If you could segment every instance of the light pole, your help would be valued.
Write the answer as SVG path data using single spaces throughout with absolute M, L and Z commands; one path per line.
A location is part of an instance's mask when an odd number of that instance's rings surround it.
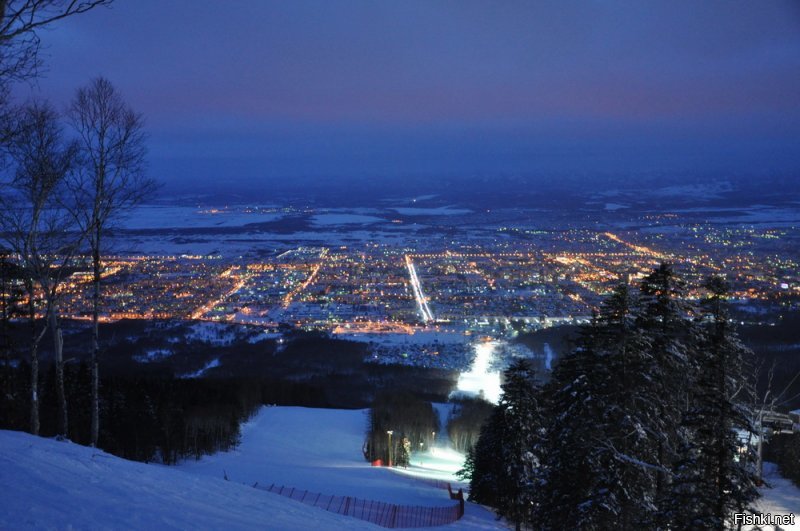
M 387 430 L 388 438 L 388 466 L 392 468 L 392 452 L 392 440 L 393 430 Z

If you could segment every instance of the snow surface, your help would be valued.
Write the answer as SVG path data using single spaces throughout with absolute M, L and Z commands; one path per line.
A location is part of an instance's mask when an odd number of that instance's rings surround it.
M 427 506 L 447 506 L 453 504 L 446 490 L 431 484 L 430 480 L 450 481 L 454 490 L 460 485 L 454 474 L 463 464 L 465 456 L 445 447 L 428 452 L 413 452 L 409 469 L 392 469 L 371 466 L 365 461 L 361 452 L 367 421 L 367 410 L 341 410 L 292 407 L 265 407 L 242 428 L 242 444 L 235 450 L 180 463 L 178 469 L 202 477 L 217 478 L 228 477 L 231 482 L 269 486 L 273 484 L 329 495 L 333 494 L 402 505 Z M 448 525 L 446 529 L 504 529 L 491 512 L 478 505 L 467 503 L 465 516 L 456 523 Z
M 259 529 L 282 530 L 315 529 L 379 529 L 372 524 L 305 506 L 291 500 L 244 485 L 214 477 L 197 477 L 172 468 L 127 461 L 88 447 L 36 437 L 20 432 L 0 431 L 0 529 L 138 529 L 142 530 L 229 529 Z
M 219 367 L 221 363 L 219 358 L 214 358 L 206 363 L 203 367 L 196 371 L 179 376 L 181 378 L 187 379 L 198 378 L 202 377 L 207 371 L 213 368 Z
M 459 377 L 455 394 L 465 394 L 482 397 L 494 404 L 498 403 L 502 392 L 500 371 L 491 367 L 499 343 L 495 341 L 479 342 L 474 345 L 476 355 L 473 363 L 469 371 L 461 373 Z
M 334 514 L 252 487 L 256 481 L 265 486 L 275 483 L 335 495 L 345 495 L 403 505 L 446 506 L 453 504 L 445 490 L 430 484 L 430 479 L 455 480 L 453 473 L 463 462 L 463 455 L 444 448 L 413 455 L 409 470 L 375 468 L 366 463 L 360 453 L 367 412 L 265 406 L 243 429 L 242 443 L 237 450 L 183 463 L 176 467 L 126 461 L 95 449 L 12 431 L 0 432 L 0 529 L 268 529 L 272 530 L 329 529 L 381 529 L 364 521 Z M 468 502 L 464 518 L 441 529 L 505 529 L 489 510 Z
M 317 226 L 343 225 L 364 224 L 369 224 L 386 222 L 386 220 L 378 217 L 358 214 L 344 213 L 327 213 L 325 214 L 319 214 L 312 217 L 312 223 Z
M 346 495 L 399 504 L 433 506 L 450 504 L 446 491 L 428 483 L 432 480 L 452 481 L 454 490 L 459 486 L 453 474 L 461 465 L 464 456 L 450 449 L 437 433 L 441 446 L 430 452 L 413 452 L 408 470 L 369 467 L 360 454 L 367 411 L 328 410 L 288 407 L 265 407 L 243 427 L 242 443 L 238 449 L 171 467 L 127 461 L 95 449 L 12 431 L 0 431 L 0 529 L 256 529 L 284 530 L 315 529 L 381 529 L 364 521 L 329 513 L 250 486 L 257 481 L 262 485 L 279 484 L 331 494 Z M 758 507 L 763 512 L 800 515 L 800 489 L 778 475 L 774 465 L 766 463 L 764 473 L 770 488 L 763 488 Z M 464 518 L 440 529 L 507 529 L 487 509 L 467 502 Z M 449 415 L 450 405 L 435 404 L 441 419 Z M 800 517 L 797 524 L 783 529 L 800 529 Z
M 242 226 L 252 223 L 261 223 L 275 221 L 285 217 L 280 213 L 257 211 L 248 211 L 243 207 L 227 208 L 206 208 L 183 206 L 173 206 L 148 204 L 137 207 L 126 217 L 122 224 L 124 228 L 130 230 L 153 229 L 182 228 L 224 227 Z
M 764 478 L 767 485 L 759 490 L 763 496 L 756 504 L 758 510 L 763 513 L 780 514 L 794 513 L 795 517 L 795 525 L 781 526 L 785 530 L 800 530 L 800 490 L 789 480 L 781 477 L 774 463 L 764 462 Z M 772 528 L 768 526 L 764 528 L 768 530 Z
M 134 360 L 141 363 L 148 363 L 163 360 L 172 356 L 173 355 L 173 351 L 169 349 L 153 349 L 145 351 L 143 355 L 137 355 L 133 357 Z
M 236 327 L 225 323 L 221 323 L 205 321 L 192 324 L 188 332 L 185 337 L 185 341 L 198 341 L 215 345 L 226 345 L 236 340 Z
M 555 357 L 554 351 L 552 349 L 549 343 L 545 342 L 544 344 L 545 358 L 545 366 L 547 370 L 552 370 L 552 363 Z
M 472 213 L 472 210 L 461 208 L 457 208 L 450 206 L 445 206 L 443 207 L 429 208 L 407 207 L 391 208 L 393 210 L 402 215 L 411 216 L 422 216 L 445 215 L 460 215 Z

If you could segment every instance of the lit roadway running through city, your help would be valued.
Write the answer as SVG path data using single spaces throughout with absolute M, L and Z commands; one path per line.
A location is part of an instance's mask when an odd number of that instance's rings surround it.
M 422 291 L 421 285 L 414 265 L 409 255 L 406 255 L 405 257 L 413 292 L 418 304 L 418 306 L 424 323 L 435 320 L 428 304 L 427 298 Z
M 203 316 L 225 300 L 230 297 L 244 287 L 247 281 L 247 275 L 242 275 L 229 290 L 220 297 L 211 301 L 195 310 L 191 315 L 191 319 L 195 320 L 202 319 Z M 233 273 L 238 269 L 237 265 L 226 270 L 220 274 L 220 278 L 236 278 Z
M 614 234 L 609 232 L 605 232 L 604 235 L 613 241 L 624 245 L 639 253 L 649 255 L 659 260 L 665 261 L 674 259 L 674 257 L 657 251 L 648 247 L 634 244 L 626 241 Z
M 315 265 L 306 280 L 285 295 L 282 302 L 283 308 L 288 308 L 295 297 L 296 297 L 308 287 L 315 279 L 323 265 L 324 260 L 328 253 L 328 248 L 323 248 L 319 256 L 320 262 Z

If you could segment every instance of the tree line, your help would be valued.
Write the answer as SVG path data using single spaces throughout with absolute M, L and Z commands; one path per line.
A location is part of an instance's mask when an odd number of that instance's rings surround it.
M 383 391 L 376 396 L 370 409 L 367 436 L 364 448 L 365 458 L 369 461 L 381 460 L 385 463 L 403 464 L 403 458 L 408 458 L 408 452 L 431 447 L 439 430 L 439 423 L 437 414 L 431 403 L 406 392 Z M 406 447 L 402 446 L 405 438 L 409 441 Z
M 728 287 L 719 276 L 706 280 L 704 299 L 695 305 L 687 302 L 683 285 L 670 266 L 662 263 L 635 287 L 619 285 L 587 325 L 581 328 L 573 350 L 559 362 L 549 382 L 541 387 L 528 360 L 517 361 L 506 371 L 502 398 L 486 422 L 461 474 L 471 481 L 471 500 L 492 506 L 519 529 L 726 529 L 730 524 L 734 512 L 749 512 L 758 495 L 755 451 L 750 439 L 755 437 L 754 413 L 755 395 L 750 379 L 751 352 L 739 342 L 724 305 Z
M 475 446 L 479 437 L 481 426 L 487 421 L 494 409 L 492 403 L 480 398 L 463 397 L 452 399 L 453 409 L 447 421 L 447 433 L 455 449 L 460 452 L 466 453 Z
M 16 82 L 35 79 L 41 64 L 39 31 L 62 19 L 110 4 L 110 0 L 63 1 L 59 0 L 0 1 L 0 187 L 0 225 L 3 277 L 2 305 L 4 321 L 24 315 L 29 322 L 30 411 L 29 432 L 40 433 L 39 348 L 48 333 L 53 343 L 57 407 L 57 435 L 65 437 L 69 434 L 69 409 L 67 401 L 60 304 L 64 284 L 78 266 L 91 268 L 93 338 L 90 355 L 91 383 L 88 390 L 91 421 L 90 444 L 97 446 L 100 433 L 99 355 L 101 348 L 99 333 L 103 257 L 107 251 L 106 236 L 116 220 L 154 190 L 154 182 L 145 175 L 145 139 L 142 116 L 132 110 L 109 81 L 99 76 L 77 91 L 68 107 L 62 112 L 46 101 L 32 100 L 15 105 L 9 97 Z
M 126 459 L 173 464 L 181 460 L 228 450 L 239 444 L 240 425 L 252 416 L 263 403 L 272 401 L 282 391 L 266 382 L 243 379 L 179 379 L 166 373 L 159 375 L 120 375 L 104 377 L 100 388 L 100 418 L 101 434 L 99 448 Z M 65 365 L 65 392 L 70 420 L 67 437 L 76 443 L 89 445 L 92 435 L 91 404 L 92 368 L 86 363 Z M 29 368 L 24 364 L 16 368 L 0 367 L 0 371 L 7 394 L 0 398 L 0 427 L 7 429 L 24 429 L 28 423 L 25 399 L 30 392 Z M 59 435 L 59 408 L 55 366 L 51 364 L 43 373 L 39 382 L 41 410 L 40 421 L 40 434 L 45 436 Z

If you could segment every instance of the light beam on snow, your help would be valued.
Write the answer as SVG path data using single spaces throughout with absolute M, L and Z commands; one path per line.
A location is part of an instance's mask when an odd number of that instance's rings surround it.
M 501 376 L 499 371 L 491 369 L 491 362 L 499 345 L 497 341 L 474 343 L 476 356 L 469 371 L 461 373 L 457 385 L 457 390 L 466 394 L 481 395 L 487 400 L 494 404 L 498 403 L 501 392 Z

